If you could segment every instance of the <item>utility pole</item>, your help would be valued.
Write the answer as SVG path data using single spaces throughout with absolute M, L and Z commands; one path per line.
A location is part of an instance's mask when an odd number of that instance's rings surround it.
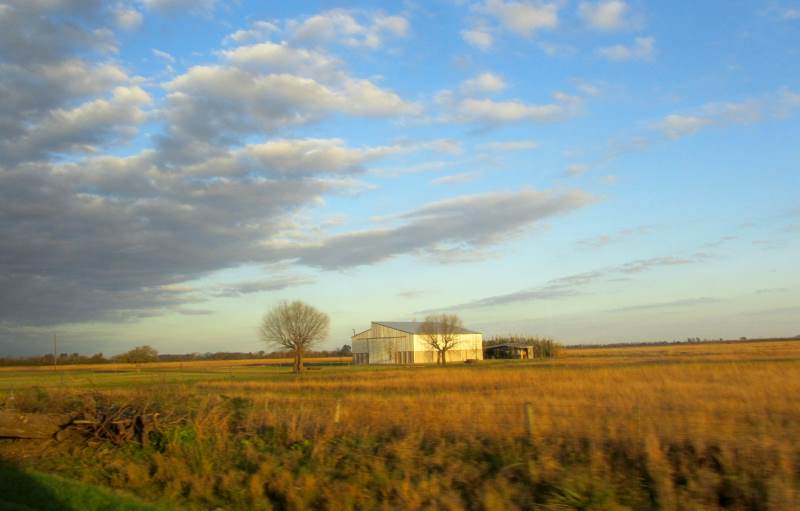
M 54 365 L 54 371 L 57 371 L 57 336 L 54 332 L 53 337 L 53 345 Z

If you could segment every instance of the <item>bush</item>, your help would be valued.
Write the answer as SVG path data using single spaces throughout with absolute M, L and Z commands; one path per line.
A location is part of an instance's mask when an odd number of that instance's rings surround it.
M 143 345 L 135 348 L 125 353 L 118 355 L 113 358 L 114 361 L 126 363 L 145 363 L 158 361 L 158 351 L 149 345 Z

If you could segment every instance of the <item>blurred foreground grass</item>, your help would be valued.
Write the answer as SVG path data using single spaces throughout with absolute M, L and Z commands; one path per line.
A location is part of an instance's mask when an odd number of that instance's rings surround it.
M 65 442 L 34 448 L 29 442 L 0 442 L 0 458 L 93 484 L 130 491 L 155 504 L 192 509 L 761 509 L 800 509 L 800 364 L 800 342 L 772 342 L 568 350 L 556 361 L 487 361 L 473 366 L 407 367 L 318 366 L 298 379 L 286 367 L 241 365 L 117 368 L 113 370 L 11 371 L 0 372 L 0 403 L 31 411 L 79 410 L 89 400 L 104 400 L 160 412 L 170 426 L 147 447 Z

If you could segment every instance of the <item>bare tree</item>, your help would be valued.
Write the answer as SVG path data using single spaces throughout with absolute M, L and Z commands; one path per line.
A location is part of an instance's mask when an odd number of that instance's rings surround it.
M 437 362 L 443 365 L 446 364 L 446 353 L 458 344 L 458 334 L 463 330 L 463 324 L 461 319 L 457 315 L 443 314 L 427 316 L 420 328 L 424 341 L 439 354 Z
M 295 301 L 291 303 L 283 302 L 267 313 L 263 318 L 260 330 L 260 338 L 269 345 L 292 352 L 294 360 L 294 371 L 299 374 L 303 369 L 303 355 L 318 342 L 326 338 L 328 334 L 329 322 L 328 316 L 311 306 L 300 301 Z

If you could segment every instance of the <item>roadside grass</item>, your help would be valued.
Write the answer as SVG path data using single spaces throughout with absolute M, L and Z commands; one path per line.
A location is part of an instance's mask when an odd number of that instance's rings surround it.
M 131 497 L 122 496 L 104 488 L 93 486 L 28 469 L 23 470 L 0 462 L 0 511 L 26 511 L 30 510 L 43 511 L 158 511 L 166 508 L 150 505 Z
M 89 400 L 112 402 L 160 412 L 170 426 L 145 446 L 63 442 L 32 450 L 26 442 L 0 442 L 0 458 L 49 473 L 129 492 L 153 503 L 188 509 L 572 509 L 738 509 L 783 510 L 800 508 L 800 368 L 800 342 L 775 342 L 692 346 L 566 350 L 562 358 L 545 361 L 488 361 L 475 365 L 402 367 L 326 366 L 297 377 L 282 367 L 193 368 L 191 372 L 168 369 L 123 373 L 71 373 L 75 385 L 58 385 L 57 375 L 10 373 L 0 375 L 0 406 L 8 405 L 11 388 L 18 410 L 78 410 Z M 92 377 L 92 386 L 80 381 Z

